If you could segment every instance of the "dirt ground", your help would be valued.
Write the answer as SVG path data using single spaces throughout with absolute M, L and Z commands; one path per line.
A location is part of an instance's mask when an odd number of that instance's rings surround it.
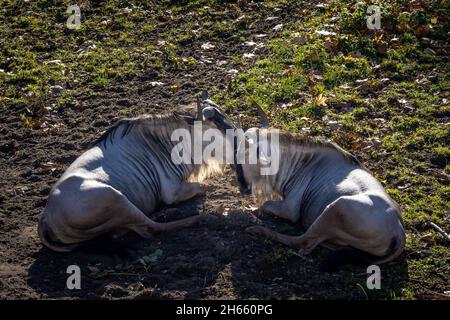
M 383 290 L 376 292 L 366 292 L 366 266 L 347 266 L 335 273 L 320 273 L 318 266 L 328 252 L 324 249 L 318 249 L 307 257 L 278 244 L 251 237 L 243 231 L 250 225 L 263 223 L 279 230 L 300 233 L 299 229 L 289 223 L 254 211 L 253 201 L 240 195 L 230 172 L 209 181 L 207 196 L 193 199 L 174 208 L 163 208 L 153 215 L 159 221 L 173 220 L 182 217 L 206 212 L 219 217 L 216 221 L 182 230 L 159 235 L 150 240 L 138 240 L 131 253 L 132 257 L 126 261 L 118 256 L 106 256 L 80 251 L 64 254 L 52 252 L 40 243 L 37 233 L 37 221 L 45 206 L 49 190 L 68 165 L 117 119 L 124 116 L 146 113 L 156 114 L 175 110 L 194 101 L 196 94 L 213 86 L 220 90 L 226 88 L 230 79 L 225 69 L 215 64 L 197 64 L 182 72 L 165 69 L 157 74 L 158 81 L 177 84 L 177 90 L 169 90 L 151 85 L 156 75 L 150 75 L 144 79 L 126 79 L 116 82 L 91 96 L 76 96 L 79 104 L 76 108 L 68 108 L 46 115 L 45 120 L 51 129 L 46 131 L 24 127 L 19 116 L 21 110 L 11 109 L 0 114 L 0 165 L 2 178 L 0 184 L 0 299 L 25 299 L 46 298 L 69 299 L 119 298 L 136 299 L 203 299 L 272 298 L 312 299 L 316 298 L 347 299 L 385 298 L 401 289 L 408 277 L 405 261 L 383 266 Z M 229 57 L 243 54 L 245 50 L 234 37 L 216 42 L 215 59 L 226 61 Z M 73 264 L 80 265 L 82 274 L 81 290 L 66 290 L 66 268 Z M 268 22 L 254 26 L 249 37 L 262 33 L 271 33 L 276 22 Z M 186 54 L 200 58 L 206 54 L 200 51 L 200 43 L 191 43 Z M 285 19 L 289 12 L 280 12 L 281 19 Z M 241 68 L 231 62 L 226 68 Z

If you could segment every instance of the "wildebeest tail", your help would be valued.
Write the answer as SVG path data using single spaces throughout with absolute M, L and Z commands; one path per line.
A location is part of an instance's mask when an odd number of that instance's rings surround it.
M 404 232 L 401 232 L 400 234 L 392 238 L 390 246 L 388 252 L 385 256 L 381 257 L 378 257 L 374 256 L 375 258 L 376 259 L 372 262 L 375 264 L 379 264 L 386 263 L 395 259 L 403 252 L 406 240 L 406 237 Z M 403 227 L 402 230 L 403 231 Z
M 130 241 L 126 242 L 114 239 L 106 235 L 78 243 L 72 244 L 65 244 L 55 239 L 50 228 L 46 224 L 44 220 L 40 219 L 38 226 L 38 232 L 42 242 L 50 249 L 57 252 L 70 252 L 76 250 L 90 253 L 106 255 L 117 255 L 121 258 L 126 260 L 131 257 L 131 249 L 135 249 L 131 246 L 137 241 Z
M 125 260 L 131 260 L 133 257 L 132 253 L 137 247 L 133 246 L 141 240 L 133 240 L 125 241 L 112 238 L 107 235 L 88 240 L 83 242 L 78 246 L 76 250 L 91 253 L 103 255 L 116 255 Z
M 52 236 L 52 232 L 51 230 L 45 222 L 43 218 L 42 217 L 39 221 L 38 226 L 38 233 L 41 240 L 45 246 L 54 251 L 59 252 L 69 252 L 74 250 L 80 244 L 65 244 L 56 240 Z

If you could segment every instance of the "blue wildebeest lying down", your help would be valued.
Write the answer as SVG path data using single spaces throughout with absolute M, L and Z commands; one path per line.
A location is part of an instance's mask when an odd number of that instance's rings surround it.
M 261 108 L 257 105 L 263 124 L 263 128 L 252 128 L 246 131 L 243 139 L 237 147 L 237 153 L 247 156 L 252 144 L 257 144 L 257 154 L 259 161 L 255 164 L 242 164 L 241 171 L 237 173 L 240 189 L 250 191 L 261 201 L 263 211 L 300 224 L 306 231 L 303 235 L 297 236 L 284 235 L 261 226 L 252 226 L 246 230 L 252 234 L 264 236 L 292 247 L 299 248 L 305 253 L 309 253 L 319 244 L 331 249 L 335 252 L 323 267 L 330 270 L 345 262 L 360 262 L 385 263 L 398 257 L 404 249 L 405 235 L 399 207 L 390 197 L 382 186 L 357 159 L 334 143 L 303 137 L 297 137 L 288 133 L 269 128 L 268 120 Z M 277 154 L 279 170 L 274 174 L 262 175 L 260 168 L 265 166 Z M 272 143 L 271 135 L 278 132 L 278 144 Z
M 63 252 L 70 251 L 89 240 L 105 234 L 117 237 L 132 230 L 143 237 L 149 237 L 153 234 L 181 227 L 189 226 L 206 217 L 206 213 L 172 222 L 158 223 L 148 217 L 159 203 L 174 204 L 204 193 L 204 186 L 199 183 L 205 176 L 223 168 L 205 158 L 201 164 L 175 164 L 170 156 L 176 142 L 171 141 L 171 135 L 174 130 L 183 128 L 192 133 L 195 120 L 203 120 L 202 125 L 204 131 L 211 127 L 217 129 L 215 122 L 227 128 L 228 119 L 222 112 L 215 108 L 211 100 L 206 97 L 197 101 L 197 116 L 180 113 L 173 113 L 161 116 L 144 116 L 133 119 L 123 119 L 111 128 L 88 150 L 75 160 L 51 190 L 46 207 L 38 225 L 38 233 L 43 243 L 52 250 Z M 206 105 L 204 115 L 200 105 Z

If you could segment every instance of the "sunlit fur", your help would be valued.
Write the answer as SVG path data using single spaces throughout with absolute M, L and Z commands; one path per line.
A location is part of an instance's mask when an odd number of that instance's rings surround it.
M 279 183 L 287 179 L 288 170 L 283 170 L 283 166 L 291 167 L 294 164 L 289 160 L 290 155 L 302 154 L 309 157 L 308 161 L 311 161 L 328 153 L 335 153 L 340 155 L 346 161 L 352 164 L 356 167 L 367 169 L 352 155 L 333 142 L 328 141 L 318 138 L 296 135 L 284 131 L 271 129 L 261 129 L 257 129 L 261 137 L 267 136 L 268 140 L 260 140 L 260 143 L 267 143 L 271 144 L 271 134 L 278 134 L 279 138 L 278 153 L 283 156 L 280 160 L 280 167 L 279 172 L 275 175 L 271 175 L 263 176 L 259 174 L 261 168 L 261 164 L 249 165 L 245 166 L 246 170 L 245 174 L 252 186 L 252 193 L 258 205 L 262 205 L 265 201 L 282 199 L 283 195 L 281 193 Z
M 189 178 L 188 179 L 189 182 L 195 182 L 202 183 L 210 178 L 214 176 L 219 176 L 224 174 L 227 165 L 221 164 L 217 161 L 213 160 L 209 160 L 205 163 L 201 165 L 196 167 Z
M 279 132 L 279 144 L 273 143 L 274 129 L 264 129 L 252 128 L 246 131 L 246 145 L 256 143 L 254 137 L 259 135 L 258 150 L 270 150 L 265 144 L 272 145 L 271 155 L 265 155 L 260 151 L 259 157 L 266 162 L 277 153 L 279 157 L 279 169 L 276 174 L 264 176 L 261 172 L 262 164 L 242 164 L 246 184 L 251 185 L 252 193 L 262 210 L 301 225 L 306 231 L 302 236 L 287 236 L 263 227 L 251 227 L 248 232 L 259 234 L 294 247 L 301 248 L 306 254 L 320 244 L 354 248 L 370 254 L 378 264 L 393 260 L 402 253 L 405 243 L 405 234 L 398 204 L 388 195 L 385 189 L 377 180 L 355 157 L 332 142 L 293 135 L 285 132 Z
M 171 142 L 170 139 L 172 132 L 177 129 L 183 129 L 192 130 L 192 126 L 188 125 L 185 120 L 179 117 L 175 114 L 170 113 L 162 115 L 146 115 L 135 118 L 123 119 L 118 122 L 104 133 L 94 144 L 102 143 L 107 144 L 108 140 L 112 144 L 115 137 L 115 131 L 121 131 L 122 135 L 131 134 L 144 137 L 161 137 L 172 148 L 177 142 Z M 214 159 L 203 159 L 202 164 L 190 165 L 184 165 L 190 174 L 185 179 L 190 182 L 197 182 L 201 183 L 214 176 L 223 174 L 226 166 L 225 164 L 221 164 Z M 203 131 L 216 127 L 209 122 L 203 122 Z
M 194 216 L 166 223 L 154 222 L 149 216 L 161 202 L 171 205 L 204 193 L 204 187 L 198 183 L 189 183 L 189 180 L 201 181 L 224 170 L 222 166 L 210 159 L 205 159 L 199 164 L 185 163 L 175 164 L 172 158 L 172 152 L 179 141 L 172 141 L 172 133 L 178 129 L 188 130 L 193 138 L 194 134 L 194 117 L 188 114 L 172 113 L 167 115 L 151 116 L 146 115 L 137 118 L 121 120 L 104 133 L 92 146 L 76 159 L 52 188 L 46 207 L 38 225 L 38 233 L 44 244 L 53 250 L 63 252 L 71 251 L 83 242 L 105 234 L 119 236 L 129 231 L 133 231 L 144 237 L 150 237 L 155 233 L 166 231 L 181 227 L 190 226 L 204 217 Z M 214 122 L 204 120 L 202 124 L 203 130 L 216 128 Z M 183 145 L 190 146 L 183 138 Z

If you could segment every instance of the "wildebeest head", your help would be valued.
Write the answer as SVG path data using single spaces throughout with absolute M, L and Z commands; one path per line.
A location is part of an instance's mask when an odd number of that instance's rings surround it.
M 248 194 L 252 191 L 250 182 L 256 178 L 256 172 L 259 172 L 262 165 L 268 160 L 270 160 L 270 148 L 260 148 L 260 146 L 268 146 L 270 143 L 270 139 L 259 139 L 261 130 L 268 133 L 269 122 L 266 115 L 260 106 L 255 103 L 259 115 L 261 119 L 261 128 L 251 128 L 247 130 L 241 127 L 240 123 L 235 126 L 232 122 L 224 113 L 217 109 L 219 112 L 206 109 L 208 108 L 203 109 L 204 114 L 206 113 L 210 119 L 215 119 L 215 124 L 222 130 L 231 129 L 236 129 L 234 143 L 234 155 L 235 153 L 234 163 L 231 167 L 235 171 L 238 184 L 241 193 Z M 257 164 L 249 164 L 246 162 L 249 158 L 249 150 L 256 150 Z M 240 161 L 237 159 L 241 157 Z
M 260 172 L 262 167 L 271 163 L 271 137 L 269 128 L 270 124 L 266 114 L 260 106 L 255 101 L 254 103 L 261 121 L 261 128 L 253 127 L 245 130 L 244 135 L 239 144 L 235 145 L 236 153 L 241 159 L 243 164 L 240 167 L 240 171 L 236 171 L 237 179 L 242 184 L 243 183 L 247 188 L 245 193 L 252 193 L 253 186 L 254 182 L 262 179 Z M 251 161 L 252 154 L 257 157 Z
M 225 134 L 227 129 L 234 129 L 235 127 L 233 123 L 225 113 L 221 111 L 219 106 L 214 102 L 210 98 L 208 93 L 205 90 L 202 95 L 197 97 L 197 107 L 195 115 L 190 114 L 185 112 L 176 112 L 175 115 L 182 119 L 191 125 L 196 121 L 201 121 L 208 127 L 215 127 L 221 131 Z
M 197 116 L 200 118 L 197 120 L 209 121 L 214 123 L 218 129 L 222 131 L 225 135 L 227 129 L 235 129 L 236 127 L 228 116 L 222 111 L 221 111 L 219 106 L 210 99 L 208 94 L 205 90 L 202 95 L 202 97 L 197 97 Z
M 230 156 L 227 150 L 233 150 L 234 142 L 232 136 L 227 136 L 227 130 L 234 130 L 236 127 L 231 120 L 220 108 L 215 102 L 211 100 L 207 92 L 205 90 L 202 95 L 197 97 L 197 106 L 196 113 L 194 114 L 183 112 L 176 112 L 175 115 L 186 123 L 192 128 L 194 128 L 191 133 L 194 141 L 202 141 L 203 145 L 202 151 L 208 148 L 211 142 L 217 142 L 217 138 L 221 140 L 221 143 L 216 144 L 213 157 L 208 157 L 210 149 L 208 149 L 208 153 L 204 154 L 203 160 L 211 167 L 218 166 L 222 169 L 218 170 L 223 172 L 226 162 L 230 164 L 233 170 L 236 170 L 234 163 L 231 163 L 228 158 Z M 201 131 L 195 129 L 194 127 L 200 123 L 201 121 Z M 196 153 L 201 152 L 198 149 L 193 151 Z M 216 161 L 220 158 L 220 162 Z
M 224 136 L 226 135 L 226 131 L 231 129 L 233 130 L 240 129 L 240 125 L 236 126 L 228 116 L 221 110 L 219 106 L 210 99 L 206 91 L 201 95 L 203 96 L 197 98 L 197 114 L 198 120 L 202 120 L 207 123 L 211 124 L 221 131 Z M 233 145 L 234 155 L 233 163 L 230 165 L 233 171 L 235 171 L 237 176 L 237 180 L 241 192 L 246 194 L 250 192 L 248 185 L 246 182 L 243 174 L 242 165 L 237 163 L 236 157 L 237 147 L 237 139 L 234 135 L 234 141 L 228 141 Z

